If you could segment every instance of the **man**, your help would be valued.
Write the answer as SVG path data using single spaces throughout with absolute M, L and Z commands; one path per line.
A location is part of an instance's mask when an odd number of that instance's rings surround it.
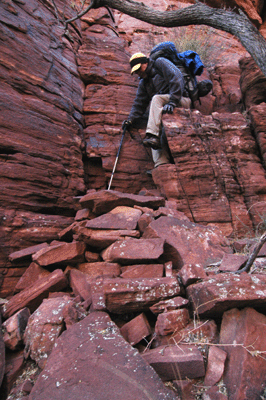
M 143 141 L 144 146 L 151 147 L 153 160 L 156 168 L 159 165 L 169 162 L 169 154 L 160 138 L 162 130 L 162 114 L 167 113 L 173 113 L 174 107 L 181 107 L 190 108 L 191 102 L 185 90 L 185 84 L 183 76 L 180 70 L 166 58 L 159 57 L 155 61 L 146 57 L 143 53 L 136 53 L 130 58 L 131 74 L 137 74 L 140 80 L 136 96 L 131 109 L 128 119 L 123 122 L 123 128 L 131 126 L 134 121 L 144 115 L 145 111 L 149 106 L 149 114 L 145 137 Z

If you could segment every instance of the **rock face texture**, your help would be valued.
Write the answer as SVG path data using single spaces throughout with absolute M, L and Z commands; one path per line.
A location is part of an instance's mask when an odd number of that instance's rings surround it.
M 0 293 L 4 298 L 10 294 L 24 271 L 19 264 L 10 269 L 9 254 L 56 238 L 58 232 L 71 223 L 79 206 L 77 198 L 89 189 L 106 189 L 108 184 L 121 138 L 121 123 L 128 115 L 138 84 L 136 77 L 130 77 L 128 60 L 131 53 L 140 50 L 148 53 L 153 45 L 164 40 L 171 40 L 177 35 L 177 31 L 154 27 L 113 11 L 115 23 L 105 8 L 92 10 L 80 20 L 69 25 L 69 34 L 65 35 L 51 4 L 44 6 L 39 0 L 31 0 L 26 3 L 1 1 L 1 88 L 0 181 L 2 192 L 0 203 Z M 141 143 L 145 131 L 143 127 L 132 129 L 132 137 L 126 133 L 112 184 L 112 189 L 137 194 L 143 189 L 161 194 L 176 202 L 176 207 L 193 222 L 218 225 L 225 235 L 245 235 L 261 223 L 265 199 L 264 146 L 264 107 L 265 79 L 249 57 L 242 58 L 239 69 L 238 59 L 247 54 L 236 40 L 221 31 L 214 38 L 221 40 L 220 50 L 213 54 L 212 66 L 204 76 L 213 80 L 213 91 L 192 111 L 176 110 L 174 116 L 165 118 L 166 133 L 174 163 L 154 171 L 152 176 L 145 173 L 153 168 L 152 156 Z M 240 7 L 256 25 L 263 18 L 263 2 L 229 2 L 220 3 L 209 1 L 210 6 Z M 169 10 L 188 6 L 190 2 L 153 1 L 152 7 L 159 10 Z M 65 13 L 65 18 L 72 17 L 76 10 L 58 1 L 58 13 Z M 205 32 L 196 35 L 206 41 Z M 190 35 L 180 32 L 179 39 Z M 248 114 L 241 114 L 244 106 Z
M 135 399 L 196 399 L 253 400 L 265 397 L 265 253 L 260 253 L 250 274 L 233 275 L 247 260 L 247 254 L 232 254 L 238 250 L 251 252 L 253 241 L 235 242 L 233 238 L 251 236 L 265 229 L 266 184 L 265 103 L 266 79 L 240 44 L 226 33 L 201 29 L 173 30 L 152 26 L 105 8 L 94 10 L 68 26 L 69 30 L 66 34 L 57 16 L 69 18 L 75 14 L 75 3 L 68 7 L 62 0 L 56 0 L 57 11 L 51 2 L 36 0 L 2 0 L 0 4 L 0 182 L 0 299 L 2 326 L 0 333 L 0 400 L 6 400 L 10 392 L 14 399 L 70 398 L 116 399 L 120 396 Z M 121 141 L 121 123 L 127 117 L 137 89 L 138 80 L 130 75 L 129 56 L 137 51 L 148 53 L 157 42 L 177 39 L 178 45 L 193 32 L 211 51 L 211 60 L 200 79 L 211 78 L 214 90 L 191 110 L 177 109 L 163 121 L 173 162 L 154 169 L 150 151 L 142 146 L 146 120 L 141 121 L 125 136 L 110 191 L 106 191 Z M 240 8 L 266 37 L 264 1 L 208 0 L 210 7 L 229 7 L 236 12 Z M 186 7 L 194 2 L 146 0 L 146 4 L 162 11 Z M 91 357 L 84 356 L 84 348 Z
M 264 356 L 266 349 L 265 336 L 266 272 L 266 250 L 262 247 L 249 273 L 221 273 L 218 266 L 235 262 L 237 242 L 232 244 L 215 228 L 191 223 L 181 212 L 173 218 L 175 211 L 164 198 L 160 197 L 127 194 L 116 191 L 103 190 L 98 192 L 90 191 L 80 199 L 80 204 L 86 203 L 89 208 L 77 211 L 75 222 L 58 234 L 59 240 L 26 249 L 10 255 L 10 259 L 24 265 L 26 270 L 17 286 L 17 293 L 1 304 L 2 323 L 0 341 L 0 376 L 2 381 L 0 400 L 10 398 L 27 400 L 84 398 L 89 400 L 139 399 L 177 400 L 207 398 L 242 400 L 260 399 L 265 392 L 266 361 Z M 126 236 L 123 240 L 112 232 L 120 230 L 120 226 L 105 226 L 112 216 L 117 215 L 119 209 L 119 222 L 133 219 L 137 237 Z M 108 245 L 105 235 L 97 249 L 86 242 L 92 229 L 106 234 L 113 243 Z M 150 223 L 141 231 L 139 227 L 146 213 L 150 215 Z M 80 236 L 79 226 L 95 225 Z M 256 242 L 246 240 L 245 243 L 250 254 Z M 169 261 L 169 254 L 176 254 L 179 263 Z M 86 217 L 96 209 L 101 210 L 96 217 Z M 124 273 L 133 269 L 135 273 L 131 276 Z M 169 231 L 169 237 L 164 236 L 165 226 Z M 108 259 L 115 249 L 115 259 Z M 79 258 L 73 250 L 79 248 Z M 97 262 L 89 262 L 96 259 L 102 259 Z M 23 280 L 28 285 L 23 288 Z

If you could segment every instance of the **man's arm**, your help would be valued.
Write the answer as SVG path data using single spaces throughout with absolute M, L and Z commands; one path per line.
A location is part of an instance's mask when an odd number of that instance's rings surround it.
M 128 119 L 129 120 L 133 122 L 135 119 L 141 117 L 145 112 L 149 104 L 150 100 L 149 96 L 146 90 L 143 79 L 141 79 L 137 90 L 136 96 L 133 103 Z

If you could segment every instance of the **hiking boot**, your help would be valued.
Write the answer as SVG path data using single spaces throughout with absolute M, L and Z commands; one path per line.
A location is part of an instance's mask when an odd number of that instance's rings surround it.
M 143 140 L 143 145 L 146 147 L 150 147 L 154 149 L 155 150 L 160 149 L 161 147 L 160 141 L 160 137 L 149 133 L 146 133 L 145 138 Z

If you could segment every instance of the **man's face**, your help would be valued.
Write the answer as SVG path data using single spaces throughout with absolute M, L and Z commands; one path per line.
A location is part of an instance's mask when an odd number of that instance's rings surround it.
M 148 64 L 149 63 L 145 63 L 140 65 L 142 66 L 136 71 L 134 72 L 141 78 L 146 78 L 147 75 L 146 71 Z

